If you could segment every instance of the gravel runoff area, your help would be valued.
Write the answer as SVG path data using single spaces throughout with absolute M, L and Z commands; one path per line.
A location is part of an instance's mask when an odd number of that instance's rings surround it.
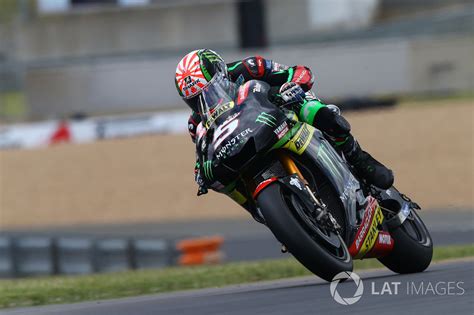
M 231 218 L 246 217 L 246 213 L 225 196 L 212 193 L 198 199 L 192 173 L 194 162 L 194 148 L 188 136 L 170 136 L 152 136 L 113 140 L 81 145 L 61 145 L 51 148 L 23 151 L 0 151 L 0 229 L 95 223 L 100 224 L 219 218 Z M 395 171 L 397 187 L 417 201 L 426 209 L 441 208 L 451 211 L 461 208 L 473 209 L 474 203 L 473 127 L 474 107 L 471 99 L 444 104 L 440 102 L 421 106 L 401 106 L 391 109 L 346 113 L 355 134 L 362 146 Z

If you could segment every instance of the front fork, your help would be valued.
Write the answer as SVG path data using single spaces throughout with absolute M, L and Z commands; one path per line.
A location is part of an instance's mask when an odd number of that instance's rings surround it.
M 296 174 L 299 178 L 304 184 L 305 189 L 311 197 L 317 206 L 321 208 L 326 206 L 322 203 L 322 202 L 318 200 L 310 188 L 308 183 L 298 168 L 296 164 L 287 153 L 283 151 L 279 151 L 277 154 L 280 162 L 285 170 L 287 174 L 291 175 Z
M 319 200 L 311 189 L 307 181 L 304 177 L 294 161 L 285 151 L 279 150 L 277 153 L 280 162 L 288 175 L 297 175 L 303 184 L 306 192 L 311 198 L 315 205 L 315 209 L 316 213 L 315 219 L 319 222 L 333 229 L 338 232 L 341 232 L 341 227 L 328 210 L 326 205 L 320 200 Z
M 352 244 L 348 244 L 349 250 L 353 258 L 357 259 L 373 257 L 381 257 L 387 254 L 393 249 L 394 243 L 389 232 L 379 230 L 379 225 L 385 220 L 377 201 L 373 198 L 369 199 L 368 205 L 364 213 L 364 217 L 358 229 Z M 277 151 L 278 158 L 286 173 L 290 175 L 296 175 L 304 185 L 304 189 L 311 198 L 314 203 L 315 213 L 316 220 L 325 226 L 330 227 L 335 231 L 339 232 L 341 230 L 340 226 L 328 210 L 326 206 L 315 194 L 311 189 L 308 183 L 289 154 L 283 150 Z M 400 224 L 400 215 L 386 223 Z M 404 210 L 399 212 L 404 214 Z

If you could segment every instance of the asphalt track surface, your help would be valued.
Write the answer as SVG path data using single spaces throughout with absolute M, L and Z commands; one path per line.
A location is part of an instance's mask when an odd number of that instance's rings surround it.
M 363 271 L 358 273 L 362 279 L 364 290 L 360 300 L 351 305 L 341 305 L 335 302 L 330 293 L 330 285 L 317 277 L 308 277 L 240 285 L 214 289 L 197 290 L 141 297 L 73 304 L 0 311 L 2 315 L 138 315 L 176 314 L 183 315 L 242 314 L 303 315 L 314 314 L 361 314 L 365 313 L 376 314 L 428 314 L 432 315 L 459 314 L 474 314 L 474 259 L 463 260 L 432 264 L 426 272 L 407 275 L 397 275 L 387 270 Z M 342 298 L 353 296 L 356 288 L 353 281 L 338 283 L 337 290 Z M 389 286 L 391 290 L 381 294 L 384 286 Z
M 121 225 L 96 226 L 92 225 L 50 229 L 34 231 L 4 231 L 3 234 L 15 235 L 30 234 L 41 235 L 74 236 L 78 235 L 83 236 L 100 238 L 105 237 L 160 238 L 175 240 L 190 237 L 216 235 L 222 235 L 225 239 L 222 249 L 227 261 L 240 261 L 279 258 L 289 255 L 280 253 L 280 245 L 267 228 L 256 222 L 249 215 L 249 219 L 234 219 L 179 222 L 152 223 Z M 431 233 L 435 246 L 463 244 L 474 244 L 474 209 L 464 209 L 452 210 L 434 209 L 420 211 L 419 213 Z

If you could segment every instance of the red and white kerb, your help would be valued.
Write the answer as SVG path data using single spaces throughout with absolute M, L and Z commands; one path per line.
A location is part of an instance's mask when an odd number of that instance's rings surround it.
M 176 69 L 176 78 L 178 86 L 184 98 L 190 98 L 201 92 L 202 88 L 204 88 L 207 82 L 201 70 L 200 63 L 200 59 L 198 55 L 198 49 L 187 54 L 179 63 Z

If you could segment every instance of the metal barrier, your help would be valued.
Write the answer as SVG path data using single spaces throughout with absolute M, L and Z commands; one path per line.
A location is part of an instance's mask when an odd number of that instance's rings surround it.
M 96 253 L 95 257 L 96 263 L 96 270 L 99 272 L 113 272 L 126 270 L 132 268 L 129 241 L 124 239 L 106 239 L 104 240 L 99 240 L 96 245 Z
M 25 237 L 14 240 L 13 259 L 15 270 L 17 276 L 51 275 L 55 273 L 53 254 L 53 243 L 51 238 L 45 237 Z
M 213 263 L 221 262 L 223 255 L 220 248 L 224 238 L 218 236 L 177 240 L 110 238 L 96 239 L 85 237 L 56 237 L 34 236 L 18 236 L 12 237 L 0 235 L 0 278 L 39 276 L 62 274 L 71 275 L 88 274 L 98 272 L 114 272 L 132 269 L 161 268 L 173 265 L 189 265 Z
M 6 237 L 0 237 L 0 276 L 1 278 L 12 277 L 15 271 L 14 269 L 13 256 L 12 244 L 12 240 Z
M 167 241 L 163 240 L 141 239 L 143 240 L 135 240 L 133 248 L 134 253 L 133 254 L 134 259 L 133 264 L 135 268 L 140 269 L 153 268 L 157 268 L 164 267 L 169 265 L 173 265 L 175 260 L 175 256 L 174 250 Z
M 56 243 L 57 272 L 60 274 L 66 274 L 70 275 L 75 274 L 86 274 L 94 272 L 93 253 L 93 243 L 91 239 L 77 238 L 59 238 Z

